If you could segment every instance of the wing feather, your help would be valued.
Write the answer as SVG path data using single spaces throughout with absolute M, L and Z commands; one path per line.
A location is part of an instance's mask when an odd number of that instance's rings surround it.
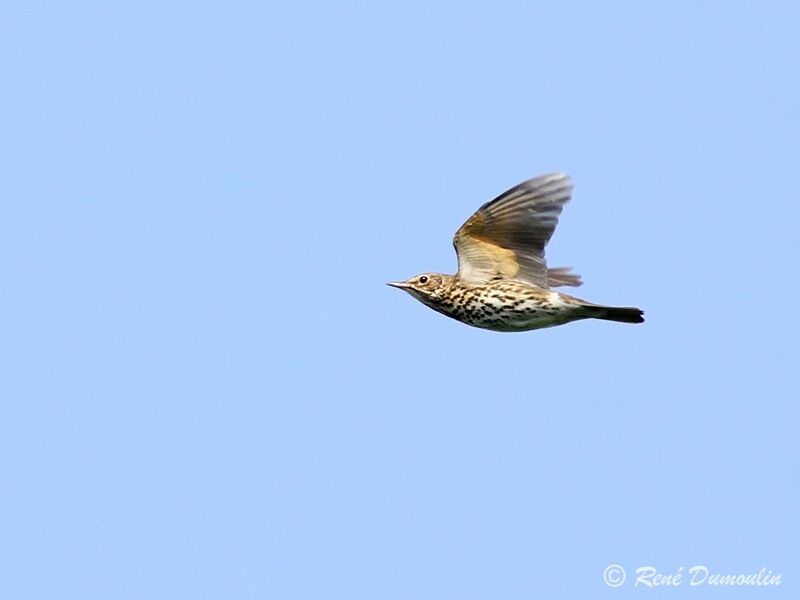
M 479 208 L 455 234 L 454 243 L 458 256 L 459 267 L 458 274 L 459 278 L 476 283 L 483 283 L 499 278 L 517 279 L 545 288 L 551 285 L 580 285 L 580 278 L 563 268 L 552 270 L 549 282 L 544 250 L 554 231 L 564 204 L 569 201 L 573 187 L 569 177 L 561 172 L 538 177 L 519 184 Z

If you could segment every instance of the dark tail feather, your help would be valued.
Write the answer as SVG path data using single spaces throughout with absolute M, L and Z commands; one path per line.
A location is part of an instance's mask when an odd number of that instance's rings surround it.
M 641 309 L 633 307 L 618 307 L 596 306 L 586 306 L 586 317 L 625 323 L 644 323 L 643 312 Z

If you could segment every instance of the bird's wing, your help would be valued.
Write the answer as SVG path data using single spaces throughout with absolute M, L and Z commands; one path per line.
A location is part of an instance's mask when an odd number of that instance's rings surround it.
M 544 249 L 553 233 L 564 204 L 570 199 L 573 186 L 568 175 L 561 173 L 540 176 L 520 184 L 488 202 L 478 209 L 456 233 L 453 241 L 458 257 L 458 278 L 475 283 L 484 283 L 497 278 L 517 279 L 545 288 L 551 285 L 574 285 L 580 282 L 579 277 L 567 273 L 567 269 L 554 269 L 552 275 L 552 280 L 548 282 L 548 272 L 544 256 Z

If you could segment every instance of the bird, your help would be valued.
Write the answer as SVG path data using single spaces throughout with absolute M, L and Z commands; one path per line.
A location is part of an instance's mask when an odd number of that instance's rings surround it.
M 545 248 L 555 229 L 564 205 L 571 199 L 573 187 L 570 177 L 564 173 L 550 173 L 525 181 L 482 205 L 457 231 L 453 240 L 458 260 L 457 274 L 422 273 L 404 281 L 388 282 L 390 286 L 401 289 L 435 311 L 472 326 L 498 332 L 521 332 L 556 326 L 583 319 L 597 319 L 626 323 L 644 323 L 643 311 L 635 307 L 620 307 L 595 304 L 551 289 L 560 286 L 581 286 L 581 277 L 565 267 L 548 268 L 545 258 Z

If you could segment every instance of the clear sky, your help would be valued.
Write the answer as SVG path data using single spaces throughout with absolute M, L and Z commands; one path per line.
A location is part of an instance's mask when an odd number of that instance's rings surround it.
M 721 573 L 753 573 L 765 566 L 785 579 L 769 596 L 798 598 L 800 531 L 798 476 L 798 190 L 800 186 L 800 8 L 792 2 L 534 3 L 20 2 L 5 6 L 0 27 L 1 74 L 0 353 L 0 598 L 495 599 L 645 597 L 632 572 L 648 564 L 667 574 L 699 564 Z M 589 321 L 519 335 L 477 330 L 440 316 L 384 282 L 426 271 L 455 271 L 451 235 L 480 204 L 522 180 L 556 169 L 570 173 L 577 187 L 548 251 L 551 266 L 572 265 L 585 279 L 577 294 L 595 302 L 641 306 L 648 320 L 641 326 Z M 765 590 L 690 588 L 687 583 L 659 595 L 674 597 L 756 598 Z M 617 590 L 602 582 L 605 567 L 622 565 L 629 579 Z

